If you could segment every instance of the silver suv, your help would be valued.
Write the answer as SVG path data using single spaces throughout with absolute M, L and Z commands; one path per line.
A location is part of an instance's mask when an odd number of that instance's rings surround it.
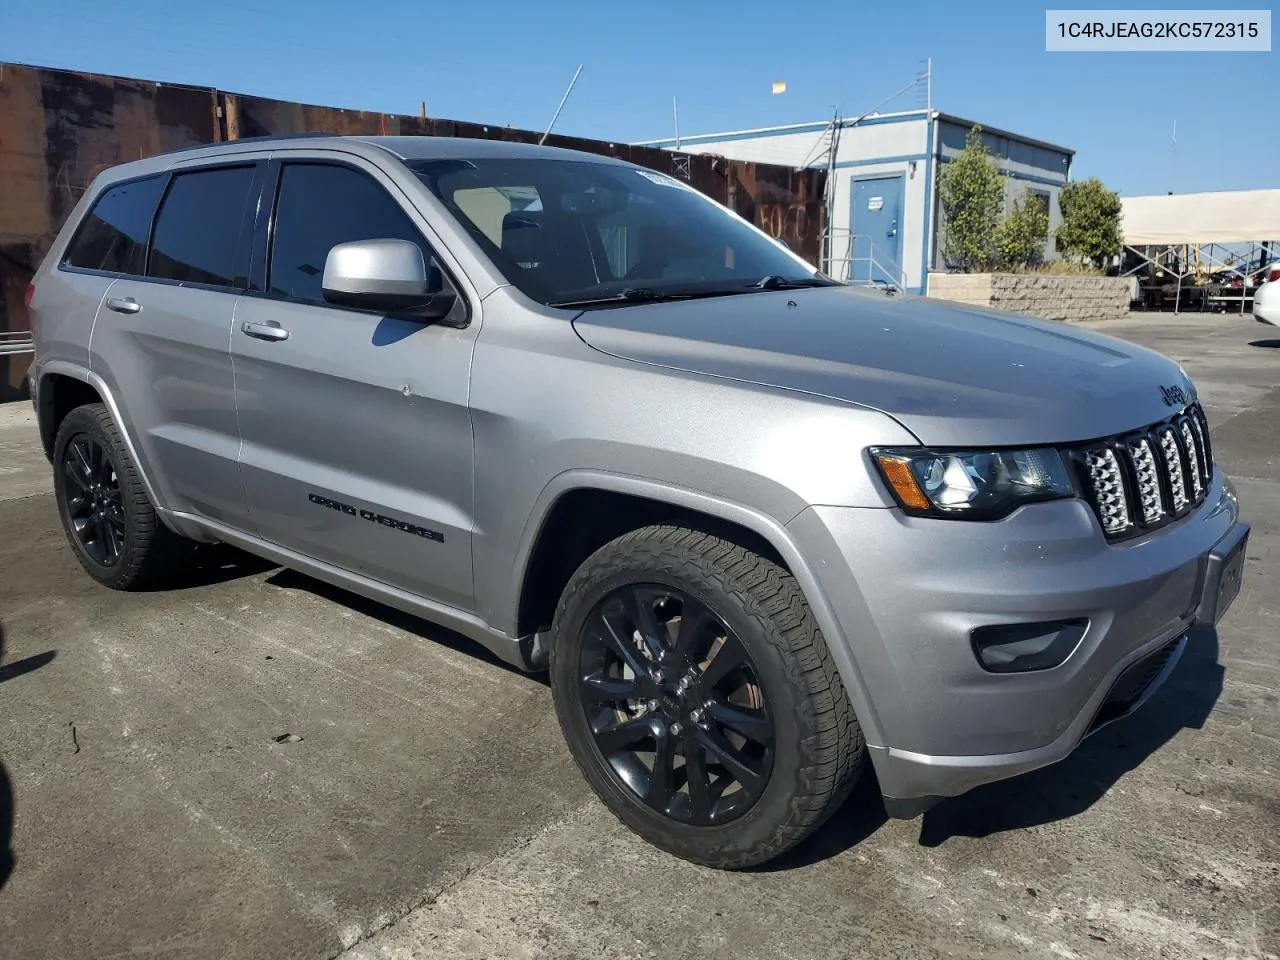
M 172 575 L 199 542 L 222 541 L 462 632 L 522 669 L 546 669 L 568 748 L 601 800 L 648 841 L 694 862 L 729 868 L 757 864 L 788 850 L 836 810 L 870 759 L 890 815 L 912 818 L 940 799 L 1062 759 L 1091 731 L 1137 707 L 1176 665 L 1192 625 L 1216 623 L 1238 592 L 1247 536 L 1232 486 L 1213 464 L 1208 425 L 1184 371 L 1157 353 L 1059 325 L 834 283 L 752 225 L 674 178 L 598 156 L 501 142 L 455 139 L 298 137 L 217 145 L 125 164 L 101 175 L 74 211 L 27 291 L 37 336 L 31 388 L 70 546 L 89 574 L 110 588 L 135 589 Z

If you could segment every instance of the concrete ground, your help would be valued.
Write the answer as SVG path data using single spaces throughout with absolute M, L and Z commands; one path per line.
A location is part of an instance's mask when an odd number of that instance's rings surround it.
M 0 808 L 12 790 L 14 871 L 0 890 L 0 957 L 27 960 L 104 957 L 417 959 L 421 958 L 927 958 L 932 957 L 1277 958 L 1280 946 L 1280 626 L 1279 339 L 1246 318 L 1143 316 L 1097 328 L 1153 346 L 1185 363 L 1206 401 L 1219 460 L 1236 480 L 1254 533 L 1244 589 L 1219 632 L 1201 632 L 1170 682 L 1139 714 L 1096 735 L 1064 763 L 947 803 L 914 822 L 887 822 L 866 789 L 812 841 L 770 868 L 738 875 L 701 869 L 660 854 L 622 829 L 589 794 L 563 748 L 544 683 L 506 669 L 446 632 L 233 553 L 216 552 L 187 586 L 157 594 L 123 595 L 93 586 L 64 544 L 27 406 L 0 407 L 0 761 Z

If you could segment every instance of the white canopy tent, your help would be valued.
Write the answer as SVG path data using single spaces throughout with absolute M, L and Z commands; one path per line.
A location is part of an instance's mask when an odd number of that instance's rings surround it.
M 1194 245 L 1240 243 L 1280 239 L 1280 188 L 1244 191 L 1128 197 L 1122 198 L 1124 243 L 1130 247 L 1190 244 Z
M 1140 289 L 1159 301 L 1172 295 L 1175 313 L 1186 295 L 1201 308 L 1221 308 L 1238 301 L 1242 313 L 1252 296 L 1249 271 L 1280 253 L 1280 189 L 1255 190 L 1122 198 L 1122 229 L 1127 260 L 1135 256 L 1140 263 L 1124 272 L 1136 279 L 1135 298 Z M 1138 278 L 1143 272 L 1149 274 L 1145 283 Z

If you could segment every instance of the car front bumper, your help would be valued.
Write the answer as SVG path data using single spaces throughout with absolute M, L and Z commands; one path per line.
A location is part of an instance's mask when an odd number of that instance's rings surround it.
M 914 816 L 938 800 L 1064 759 L 1089 733 L 1139 707 L 1174 669 L 1192 626 L 1216 623 L 1238 591 L 1249 527 L 1239 522 L 1235 492 L 1218 468 L 1204 503 L 1195 513 L 1150 535 L 1120 544 L 1106 544 L 1090 508 L 1079 499 L 1027 506 L 999 523 L 980 523 L 912 518 L 897 510 L 811 507 L 790 523 L 837 618 L 857 676 L 846 678 L 846 686 L 858 685 L 864 701 L 860 715 L 887 809 L 894 816 Z M 1082 618 L 1089 622 L 1083 637 L 1065 660 L 1053 668 L 1021 673 L 991 673 L 978 662 L 969 635 L 978 627 Z

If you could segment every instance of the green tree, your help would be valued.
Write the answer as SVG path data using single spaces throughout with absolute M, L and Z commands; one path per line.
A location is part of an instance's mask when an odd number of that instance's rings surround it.
M 1046 200 L 1040 195 L 1024 191 L 995 229 L 994 243 L 998 265 L 1003 269 L 1037 267 L 1042 262 L 1049 233 L 1049 219 Z
M 1059 205 L 1064 219 L 1056 232 L 1056 244 L 1059 251 L 1089 261 L 1096 267 L 1103 267 L 1107 258 L 1119 252 L 1123 243 L 1121 229 L 1122 208 L 1119 196 L 1105 187 L 1096 177 L 1066 184 L 1059 193 Z
M 965 147 L 955 158 L 945 165 L 939 176 L 939 194 L 945 222 L 943 253 L 948 264 L 966 272 L 987 269 L 996 258 L 995 239 L 1004 200 L 1004 181 L 995 162 L 982 143 L 980 127 L 974 126 L 967 135 Z

